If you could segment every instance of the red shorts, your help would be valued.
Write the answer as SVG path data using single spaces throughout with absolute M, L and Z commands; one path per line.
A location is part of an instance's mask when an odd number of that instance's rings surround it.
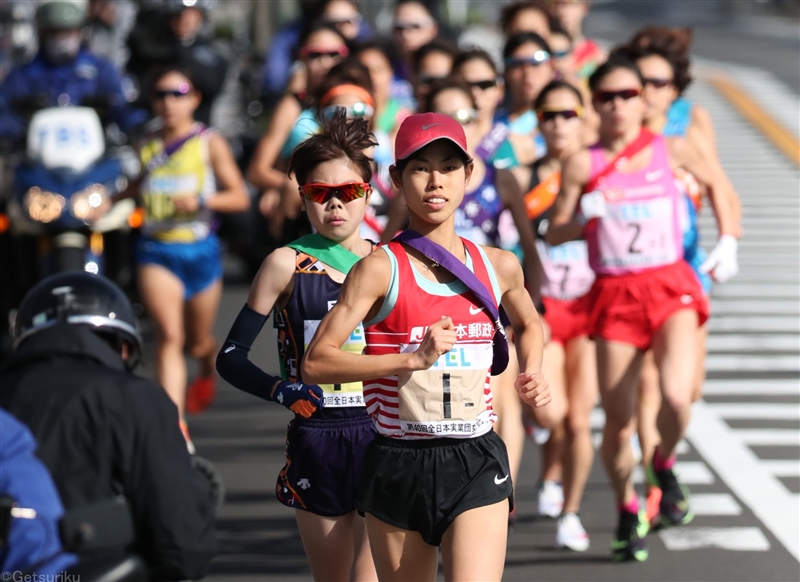
M 630 344 L 642 350 L 649 349 L 654 335 L 669 317 L 678 311 L 689 308 L 697 311 L 700 326 L 709 318 L 709 303 L 695 275 L 687 263 L 682 260 L 670 265 L 638 273 L 615 276 L 598 276 L 589 294 L 592 307 L 589 325 L 591 336 Z
M 562 300 L 542 296 L 542 302 L 545 308 L 544 318 L 551 329 L 551 341 L 559 343 L 565 346 L 572 340 L 576 338 L 589 335 L 589 320 L 591 308 L 590 293 L 576 299 L 568 300 Z

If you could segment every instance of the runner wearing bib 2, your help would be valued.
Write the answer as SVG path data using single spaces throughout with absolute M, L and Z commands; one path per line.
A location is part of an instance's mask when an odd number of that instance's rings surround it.
M 675 449 L 688 424 L 697 354 L 696 329 L 708 318 L 708 303 L 690 267 L 682 260 L 682 235 L 679 222 L 680 195 L 672 176 L 673 168 L 683 167 L 714 187 L 719 187 L 717 176 L 706 167 L 685 140 L 666 141 L 642 128 L 645 110 L 642 76 L 634 62 L 617 56 L 598 68 L 589 81 L 594 105 L 601 119 L 599 144 L 571 156 L 564 164 L 561 186 L 546 239 L 552 245 L 583 237 L 587 241 L 590 265 L 598 276 L 591 291 L 592 311 L 589 330 L 597 343 L 599 386 L 606 417 L 602 454 L 618 502 L 619 522 L 612 548 L 614 560 L 645 560 L 648 554 L 643 542 L 647 527 L 632 485 L 633 458 L 630 446 L 643 353 L 652 346 L 659 371 L 662 396 L 662 439 L 648 470 L 664 491 L 660 505 L 663 525 L 687 523 L 692 517 L 687 490 L 674 475 Z M 730 212 L 720 211 L 720 233 L 731 232 Z
M 692 36 L 691 28 L 646 27 L 635 34 L 628 43 L 614 49 L 614 53 L 622 53 L 635 60 L 645 79 L 644 99 L 646 103 L 645 126 L 652 131 L 669 139 L 674 137 L 685 138 L 692 142 L 710 163 L 719 166 L 713 142 L 713 132 L 708 112 L 681 96 L 691 81 L 689 52 Z M 684 193 L 682 215 L 684 260 L 692 267 L 706 294 L 710 295 L 712 278 L 722 281 L 735 274 L 736 262 L 731 263 L 734 271 L 726 272 L 710 260 L 701 245 L 697 217 L 701 207 L 703 189 L 712 201 L 711 207 L 714 213 L 721 203 L 730 206 L 735 218 L 737 235 L 740 210 L 739 199 L 731 186 L 721 191 L 711 191 L 701 186 L 691 173 L 680 167 L 675 172 L 676 182 Z M 639 407 L 637 419 L 643 466 L 647 466 L 660 439 L 657 427 L 657 417 L 661 402 L 656 365 L 651 351 L 646 354 L 643 364 Z M 699 354 L 694 382 L 693 401 L 700 398 L 705 377 L 705 364 L 707 329 L 705 325 L 697 329 Z M 659 506 L 661 491 L 654 483 L 648 483 L 646 509 L 651 524 L 656 524 L 660 518 Z M 728 243 L 735 260 L 736 240 L 729 236 Z
M 322 123 L 320 132 L 302 143 L 292 154 L 288 170 L 295 175 L 308 217 L 316 231 L 272 252 L 265 260 L 251 288 L 250 294 L 217 356 L 217 370 L 235 387 L 266 400 L 277 402 L 296 414 L 287 427 L 286 462 L 277 479 L 276 496 L 281 503 L 294 509 L 303 544 L 315 580 L 350 579 L 360 581 L 376 579 L 363 519 L 354 512 L 365 450 L 376 434 L 364 405 L 361 381 L 311 384 L 302 372 L 302 361 L 322 318 L 336 304 L 344 278 L 360 258 L 371 253 L 374 244 L 359 237 L 359 229 L 371 195 L 371 160 L 365 151 L 377 145 L 365 119 L 348 120 L 343 107 Z M 248 359 L 248 355 L 270 312 L 274 312 L 278 338 L 280 376 L 269 375 Z M 362 326 L 358 324 L 343 342 L 342 351 L 360 354 L 365 346 Z
M 379 433 L 367 452 L 358 509 L 365 514 L 379 580 L 435 580 L 441 544 L 445 580 L 501 580 L 503 570 L 512 484 L 504 445 L 492 429 L 494 418 L 488 374 L 500 375 L 509 363 L 508 347 L 498 312 L 498 303 L 505 309 L 514 332 L 521 371 L 514 384 L 523 401 L 541 407 L 551 400 L 546 381 L 540 373 L 542 334 L 538 316 L 524 286 L 522 271 L 515 256 L 506 251 L 478 246 L 455 235 L 454 218 L 472 171 L 464 130 L 457 120 L 444 114 L 429 113 L 409 116 L 401 125 L 395 141 L 396 162 L 391 171 L 393 181 L 408 203 L 410 228 L 385 247 L 358 263 L 346 280 L 338 301 L 321 323 L 301 365 L 305 379 L 321 383 L 364 381 L 367 406 Z M 364 321 L 367 345 L 364 354 L 348 353 L 340 349 L 360 321 Z

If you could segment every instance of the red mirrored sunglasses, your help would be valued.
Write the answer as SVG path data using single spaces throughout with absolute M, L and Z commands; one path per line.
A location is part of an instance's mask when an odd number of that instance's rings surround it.
M 317 183 L 313 183 L 299 186 L 299 192 L 307 199 L 317 203 L 324 204 L 328 202 L 332 196 L 337 196 L 344 204 L 363 197 L 372 192 L 372 187 L 367 183 L 325 184 Z

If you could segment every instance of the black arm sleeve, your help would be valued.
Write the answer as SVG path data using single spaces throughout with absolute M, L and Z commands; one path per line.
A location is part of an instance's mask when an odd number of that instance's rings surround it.
M 237 388 L 265 400 L 271 401 L 270 393 L 275 383 L 281 381 L 281 377 L 269 375 L 248 359 L 249 352 L 254 342 L 269 317 L 259 313 L 252 309 L 249 305 L 245 304 L 236 319 L 226 339 L 223 343 L 216 360 L 216 367 L 221 377 Z

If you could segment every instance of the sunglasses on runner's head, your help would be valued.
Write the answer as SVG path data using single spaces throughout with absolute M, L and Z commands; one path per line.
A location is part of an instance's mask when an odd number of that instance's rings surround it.
M 540 123 L 551 121 L 560 116 L 561 117 L 566 120 L 577 118 L 582 118 L 584 115 L 584 107 L 579 106 L 574 109 L 565 109 L 567 110 L 558 109 L 540 108 L 536 110 L 537 117 Z
M 153 91 L 153 97 L 158 100 L 162 100 L 169 96 L 177 98 L 183 97 L 191 93 L 192 89 L 188 83 L 180 83 L 177 89 L 158 89 Z
M 457 121 L 462 125 L 467 125 L 476 121 L 478 116 L 477 110 L 473 109 L 460 109 L 452 114 L 447 114 L 451 117 Z
M 513 69 L 522 67 L 526 65 L 530 65 L 536 67 L 549 61 L 551 57 L 550 53 L 543 50 L 539 50 L 529 57 L 510 57 L 505 60 L 505 67 L 508 69 Z
M 397 32 L 407 30 L 419 30 L 426 27 L 431 25 L 434 21 L 431 19 L 427 20 L 419 21 L 402 21 L 396 22 L 393 26 L 393 30 Z
M 374 108 L 368 104 L 364 103 L 356 103 L 348 106 L 340 105 L 331 105 L 324 108 L 322 110 L 323 117 L 328 120 L 332 119 L 337 109 L 341 109 L 345 111 L 347 118 L 371 118 L 374 114 Z
M 299 192 L 308 200 L 321 204 L 327 203 L 335 194 L 344 204 L 363 197 L 372 191 L 372 187 L 367 183 L 351 183 L 331 185 L 332 184 L 311 183 L 299 187 Z
M 657 89 L 663 88 L 668 86 L 673 83 L 673 79 L 648 78 L 644 78 L 644 86 L 651 85 Z
M 473 88 L 477 88 L 483 91 L 487 90 L 493 87 L 496 87 L 498 83 L 496 79 L 487 80 L 468 82 L 468 85 Z
M 302 58 L 306 58 L 310 60 L 316 60 L 326 56 L 330 58 L 343 58 L 347 56 L 349 51 L 348 51 L 347 47 L 342 46 L 334 49 L 329 49 L 327 50 L 316 47 L 305 47 L 300 50 L 299 56 Z
M 618 97 L 625 101 L 641 96 L 641 89 L 624 89 L 626 90 L 612 91 L 594 91 L 593 99 L 603 104 L 609 103 L 613 101 Z

